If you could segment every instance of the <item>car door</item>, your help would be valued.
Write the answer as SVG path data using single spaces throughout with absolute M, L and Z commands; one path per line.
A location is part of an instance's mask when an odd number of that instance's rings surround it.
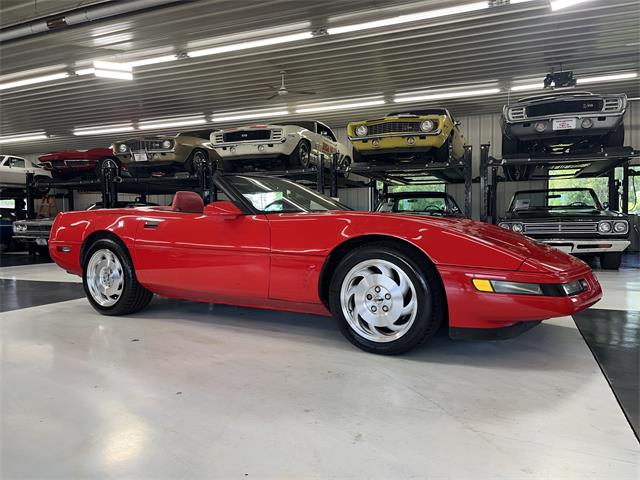
M 241 215 L 232 220 L 203 214 L 147 210 L 139 219 L 134 247 L 136 273 L 140 282 L 156 292 L 169 297 L 173 296 L 202 301 L 214 301 L 238 303 L 253 303 L 268 296 L 270 239 L 269 225 L 264 215 Z

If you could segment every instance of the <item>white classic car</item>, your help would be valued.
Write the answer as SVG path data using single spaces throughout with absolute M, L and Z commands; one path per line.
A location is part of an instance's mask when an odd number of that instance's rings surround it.
M 329 167 L 333 153 L 339 154 L 338 163 L 339 168 L 347 168 L 351 162 L 351 152 L 350 148 L 338 142 L 336 137 L 329 127 L 320 122 L 312 121 L 301 121 L 283 125 L 255 124 L 247 126 L 214 131 L 209 137 L 215 150 L 222 158 L 224 171 L 237 171 L 240 167 L 250 165 L 270 166 L 271 163 L 283 163 L 286 168 L 307 168 L 313 164 L 319 164 L 321 158 L 325 165 Z
M 8 155 L 0 155 L 0 184 L 5 185 L 12 185 L 24 187 L 26 183 L 26 173 L 33 172 L 36 179 L 44 177 L 51 178 L 51 172 L 42 168 L 37 162 L 31 161 L 20 157 Z

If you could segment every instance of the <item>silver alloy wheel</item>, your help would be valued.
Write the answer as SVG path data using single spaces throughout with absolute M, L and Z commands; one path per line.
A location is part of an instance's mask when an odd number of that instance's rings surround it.
M 308 168 L 311 162 L 310 149 L 309 145 L 304 141 L 300 143 L 298 153 L 300 163 L 304 168 Z
M 408 332 L 416 317 L 418 309 L 418 302 L 415 288 L 411 280 L 402 268 L 388 261 L 379 259 L 370 259 L 361 262 L 352 268 L 345 277 L 341 285 L 340 298 L 342 311 L 350 326 L 356 334 L 368 340 L 379 343 L 391 342 L 400 338 Z
M 100 249 L 93 253 L 87 265 L 86 278 L 88 288 L 93 299 L 102 307 L 110 307 L 116 304 L 122 295 L 124 287 L 124 277 L 122 264 L 116 255 L 110 249 Z
M 193 156 L 192 163 L 192 167 L 194 172 L 198 172 L 201 171 L 204 166 L 206 161 L 204 153 L 200 151 L 196 151 Z

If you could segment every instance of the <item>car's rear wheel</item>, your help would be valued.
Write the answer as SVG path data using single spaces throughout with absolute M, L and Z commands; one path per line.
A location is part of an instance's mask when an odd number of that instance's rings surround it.
M 146 307 L 152 298 L 153 294 L 142 286 L 137 280 L 130 257 L 124 247 L 112 239 L 100 239 L 93 243 L 86 252 L 83 273 L 83 286 L 88 299 L 91 304 L 99 313 L 107 315 L 124 315 L 136 312 Z
M 620 267 L 622 259 L 622 252 L 612 252 L 610 253 L 604 253 L 600 255 L 600 261 L 602 269 L 611 270 L 618 270 Z
M 311 164 L 311 148 L 310 143 L 306 140 L 301 140 L 298 144 L 295 149 L 292 153 L 289 158 L 289 166 L 295 168 L 309 168 Z
M 333 276 L 330 288 L 330 305 L 340 330 L 347 339 L 356 346 L 368 352 L 392 355 L 407 352 L 435 333 L 441 324 L 443 316 L 443 296 L 435 269 L 416 258 L 412 254 L 389 243 L 383 242 L 359 248 L 347 255 L 338 266 Z

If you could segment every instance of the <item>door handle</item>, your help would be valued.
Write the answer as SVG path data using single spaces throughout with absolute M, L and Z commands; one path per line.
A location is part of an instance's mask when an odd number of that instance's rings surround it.
M 149 229 L 155 229 L 158 227 L 159 223 L 158 221 L 145 221 L 144 224 L 144 228 Z

